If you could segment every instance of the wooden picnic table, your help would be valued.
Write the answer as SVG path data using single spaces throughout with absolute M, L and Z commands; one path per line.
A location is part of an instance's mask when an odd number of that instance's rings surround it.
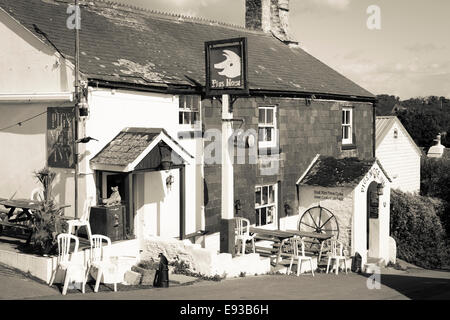
M 6 217 L 0 219 L 0 235 L 3 230 L 3 226 L 18 228 L 26 231 L 30 231 L 30 235 L 27 239 L 27 244 L 29 244 L 31 237 L 31 226 L 27 223 L 33 220 L 32 210 L 38 210 L 41 206 L 43 202 L 27 199 L 16 199 L 12 200 L 8 199 L 0 198 L 0 205 L 3 205 L 7 210 Z M 70 205 L 64 205 L 58 207 L 61 208 L 70 207 Z M 20 209 L 21 211 L 16 212 L 17 209 Z
M 282 245 L 285 240 L 293 237 L 298 236 L 302 238 L 309 238 L 316 242 L 320 247 L 322 242 L 329 239 L 334 235 L 330 234 L 318 233 L 311 232 L 307 232 L 296 230 L 276 230 L 266 229 L 262 228 L 250 227 L 249 232 L 257 235 L 258 239 L 272 241 L 278 244 L 277 256 L 276 260 L 275 265 L 279 263 L 282 252 Z M 322 253 L 320 250 L 318 252 L 320 257 Z

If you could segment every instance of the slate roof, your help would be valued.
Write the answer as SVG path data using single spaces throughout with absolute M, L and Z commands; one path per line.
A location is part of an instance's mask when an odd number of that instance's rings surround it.
M 185 151 L 174 139 L 170 137 L 164 129 L 158 128 L 129 128 L 124 129 L 113 139 L 96 155 L 90 160 L 92 163 L 96 163 L 104 165 L 119 166 L 127 166 L 137 159 L 161 132 L 165 133 L 174 143 L 184 151 Z
M 381 166 L 381 165 L 376 159 L 362 160 L 355 158 L 348 158 L 338 159 L 328 156 L 319 156 L 313 165 L 311 166 L 306 174 L 297 184 L 314 186 L 329 187 L 356 187 L 366 174 L 372 167 L 375 162 L 377 162 L 381 169 L 389 180 L 388 176 Z
M 242 27 L 195 18 L 166 14 L 104 1 L 81 1 L 80 60 L 80 69 L 87 78 L 97 80 L 148 86 L 180 86 L 195 87 L 195 83 L 205 85 L 204 65 L 204 41 L 241 37 L 247 37 L 249 58 L 249 86 L 251 90 L 277 91 L 297 93 L 308 93 L 369 98 L 375 98 L 372 94 L 318 60 L 300 48 L 291 48 L 271 35 L 258 31 L 249 30 Z M 0 7 L 21 24 L 50 46 L 54 47 L 68 59 L 74 61 L 74 31 L 66 28 L 68 0 L 0 0 Z
M 396 116 L 376 116 L 376 149 L 378 147 L 390 130 L 395 123 L 397 123 L 398 128 L 403 131 L 403 132 L 410 142 L 413 147 L 420 156 L 422 156 L 422 152 L 401 122 Z

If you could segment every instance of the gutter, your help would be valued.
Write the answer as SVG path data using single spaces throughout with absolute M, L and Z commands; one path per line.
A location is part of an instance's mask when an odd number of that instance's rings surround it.
M 128 90 L 132 90 L 144 92 L 149 92 L 171 94 L 178 94 L 189 93 L 191 94 L 196 93 L 201 94 L 201 91 L 193 87 L 186 85 L 179 85 L 179 86 L 164 84 L 153 84 L 145 85 L 133 84 L 121 82 L 108 81 L 97 79 L 88 79 L 88 85 L 95 88 L 123 89 Z
M 124 89 L 149 92 L 172 94 L 199 94 L 204 95 L 205 91 L 205 87 L 200 87 L 198 84 L 194 86 L 184 85 L 158 84 L 151 84 L 147 85 L 133 84 L 122 82 L 116 82 L 90 78 L 87 84 L 93 87 L 98 87 L 116 89 Z M 250 95 L 244 95 L 241 97 L 263 96 L 301 98 L 311 99 L 313 95 L 315 99 L 345 101 L 366 102 L 375 103 L 377 97 L 332 94 L 309 92 L 276 91 L 254 89 L 250 89 Z
M 35 93 L 13 94 L 4 94 L 0 93 L 0 103 L 29 103 L 52 102 L 73 102 L 73 92 L 56 92 L 54 93 Z
M 360 102 L 366 102 L 375 103 L 377 97 L 363 96 L 346 95 L 336 94 L 318 93 L 312 92 L 303 92 L 281 91 L 259 90 L 254 90 L 250 89 L 250 96 L 262 95 L 269 96 L 287 97 L 298 98 L 318 99 L 327 100 L 351 101 Z

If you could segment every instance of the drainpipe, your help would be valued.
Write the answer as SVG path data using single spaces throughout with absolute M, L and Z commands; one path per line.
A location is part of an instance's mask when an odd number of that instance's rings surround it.
M 75 199 L 74 208 L 74 213 L 75 219 L 78 218 L 78 174 L 79 170 L 78 159 L 78 143 L 75 141 L 78 140 L 79 110 L 80 97 L 79 82 L 79 35 L 78 20 L 75 27 L 75 104 L 74 137 L 73 147 L 74 149 L 74 161 L 75 165 L 74 182 Z M 78 1 L 79 0 L 75 0 L 75 8 L 78 10 Z M 76 11 L 77 15 L 79 11 Z M 75 18 L 78 19 L 78 16 Z
M 373 129 L 373 133 L 372 137 L 373 143 L 373 157 L 376 158 L 376 107 L 378 103 L 378 99 L 376 99 L 373 104 L 373 124 L 372 122 Z

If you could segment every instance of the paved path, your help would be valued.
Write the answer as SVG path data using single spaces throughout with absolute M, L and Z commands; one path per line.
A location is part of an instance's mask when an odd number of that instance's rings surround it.
M 46 285 L 24 277 L 8 269 L 0 267 L 0 299 L 39 299 L 60 300 L 83 299 L 160 300 L 235 300 L 244 299 L 252 300 L 267 299 L 271 300 L 336 299 L 353 299 L 378 300 L 387 299 L 391 300 L 418 299 L 450 299 L 450 273 L 417 269 L 413 269 L 406 272 L 389 269 L 383 269 L 381 277 L 381 288 L 369 290 L 367 286 L 367 277 L 357 274 L 317 274 L 314 278 L 308 274 L 297 277 L 293 275 L 278 275 L 238 278 L 217 282 L 203 281 L 189 286 L 120 291 L 116 292 L 108 291 L 84 294 L 72 292 L 63 297 L 58 290 L 50 288 Z
M 9 299 L 15 299 L 38 298 L 45 296 L 56 295 L 60 292 L 44 284 L 36 281 L 27 277 L 22 273 L 9 268 L 9 267 L 0 264 L 0 300 Z

